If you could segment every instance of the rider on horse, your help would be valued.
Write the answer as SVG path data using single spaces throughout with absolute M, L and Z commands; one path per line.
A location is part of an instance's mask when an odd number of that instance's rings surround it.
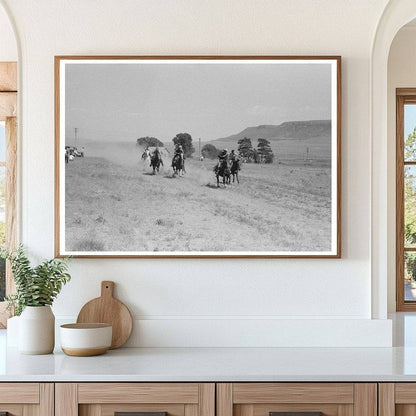
M 172 160 L 172 168 L 174 165 L 175 159 L 179 157 L 182 163 L 183 166 L 184 164 L 184 160 L 185 160 L 183 148 L 181 144 L 177 144 L 175 148 L 174 156 Z
M 161 153 L 158 146 L 156 148 L 152 154 L 151 161 L 150 167 L 151 165 L 152 167 L 152 160 L 159 161 L 162 166 L 163 166 L 163 162 Z
M 223 183 L 225 188 L 226 183 L 229 183 L 230 174 L 229 161 L 229 156 L 228 151 L 227 149 L 223 149 L 218 155 L 218 164 L 214 167 L 214 171 L 217 178 L 217 186 L 219 186 L 219 177 L 222 176 L 223 178 Z
M 179 156 L 183 161 L 184 159 L 184 153 L 183 148 L 181 144 L 177 144 L 179 145 L 176 145 L 174 156 Z
M 235 162 L 235 161 L 239 160 L 239 155 L 235 153 L 235 150 L 233 149 L 230 154 L 229 158 L 231 162 Z
M 219 161 L 218 163 L 218 167 L 220 167 L 222 165 L 227 165 L 228 167 L 228 160 L 229 158 L 228 151 L 227 149 L 223 149 L 219 154 L 218 157 Z
M 180 176 L 185 173 L 186 173 L 185 168 L 185 159 L 184 152 L 183 148 L 181 144 L 176 144 L 174 155 L 172 159 L 172 162 L 171 167 L 172 165 L 174 175 L 177 174 Z

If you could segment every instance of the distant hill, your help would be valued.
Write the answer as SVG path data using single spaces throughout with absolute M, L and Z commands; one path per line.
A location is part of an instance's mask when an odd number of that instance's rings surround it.
M 247 137 L 253 140 L 260 138 L 263 138 L 271 140 L 288 139 L 307 139 L 324 136 L 331 137 L 331 120 L 312 120 L 310 121 L 297 121 L 285 122 L 279 125 L 261 125 L 253 127 L 249 127 L 238 133 L 227 137 L 214 140 L 212 141 L 237 141 L 242 138 Z

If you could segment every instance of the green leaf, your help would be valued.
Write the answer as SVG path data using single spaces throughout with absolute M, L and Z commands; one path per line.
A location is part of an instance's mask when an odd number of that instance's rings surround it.
M 4 249 L 0 249 L 0 257 L 10 260 L 11 267 L 16 285 L 16 294 L 6 296 L 7 308 L 14 311 L 16 315 L 20 315 L 23 310 L 26 306 L 38 306 L 51 305 L 65 284 L 70 281 L 71 277 L 68 271 L 68 257 L 63 259 L 54 259 L 46 260 L 42 263 L 34 267 L 32 267 L 22 244 L 16 250 L 8 252 Z

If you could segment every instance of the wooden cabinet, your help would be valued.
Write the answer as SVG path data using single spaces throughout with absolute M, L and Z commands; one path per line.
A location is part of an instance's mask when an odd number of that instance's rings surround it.
M 317 416 L 321 413 L 325 416 L 377 416 L 377 383 L 219 383 L 217 387 L 217 416 Z
M 15 416 L 54 416 L 54 384 L 50 383 L 0 383 L 0 415 Z
M 379 416 L 416 416 L 416 383 L 379 383 Z
M 154 416 L 416 416 L 416 383 L 325 383 L 136 383 L 104 383 L 0 383 L 0 416 L 5 412 L 10 416 L 121 416 L 125 415 Z
M 117 413 L 132 412 L 142 413 L 140 416 L 162 416 L 165 411 L 167 416 L 215 416 L 215 383 L 78 383 L 74 384 L 64 383 L 57 383 L 55 387 L 55 416 L 113 416 Z

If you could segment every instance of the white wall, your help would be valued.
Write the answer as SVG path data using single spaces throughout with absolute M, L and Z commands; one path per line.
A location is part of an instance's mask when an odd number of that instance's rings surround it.
M 4 8 L 0 6 L 0 61 L 18 61 L 18 55 L 16 41 L 11 24 L 10 20 Z
M 40 0 L 32 3 L 22 0 L 0 0 L 9 7 L 21 39 L 22 59 L 21 88 L 22 94 L 21 167 L 22 240 L 37 257 L 53 257 L 54 159 L 54 121 L 53 56 L 68 54 L 148 55 L 155 54 L 208 54 L 343 55 L 342 232 L 343 258 L 339 260 L 287 260 L 149 260 L 73 259 L 71 268 L 73 279 L 56 302 L 54 309 L 59 318 L 72 320 L 84 302 L 99 294 L 99 282 L 106 278 L 118 283 L 117 296 L 127 304 L 137 320 L 136 335 L 130 345 L 343 345 L 388 345 L 391 340 L 391 327 L 388 321 L 371 321 L 370 200 L 370 55 L 373 34 L 387 0 L 316 0 L 290 0 L 260 1 L 250 0 L 172 1 L 98 0 Z
M 388 230 L 388 295 L 388 304 L 389 312 L 395 312 L 396 278 L 396 269 L 395 254 L 396 246 L 395 242 L 396 238 L 395 215 L 395 196 L 396 188 L 395 184 L 396 172 L 396 88 L 403 88 L 407 87 L 416 88 L 416 25 L 411 26 L 404 26 L 396 35 L 391 45 L 388 63 L 388 158 L 387 162 L 388 176 L 388 188 L 389 200 L 388 211 L 389 215 Z

